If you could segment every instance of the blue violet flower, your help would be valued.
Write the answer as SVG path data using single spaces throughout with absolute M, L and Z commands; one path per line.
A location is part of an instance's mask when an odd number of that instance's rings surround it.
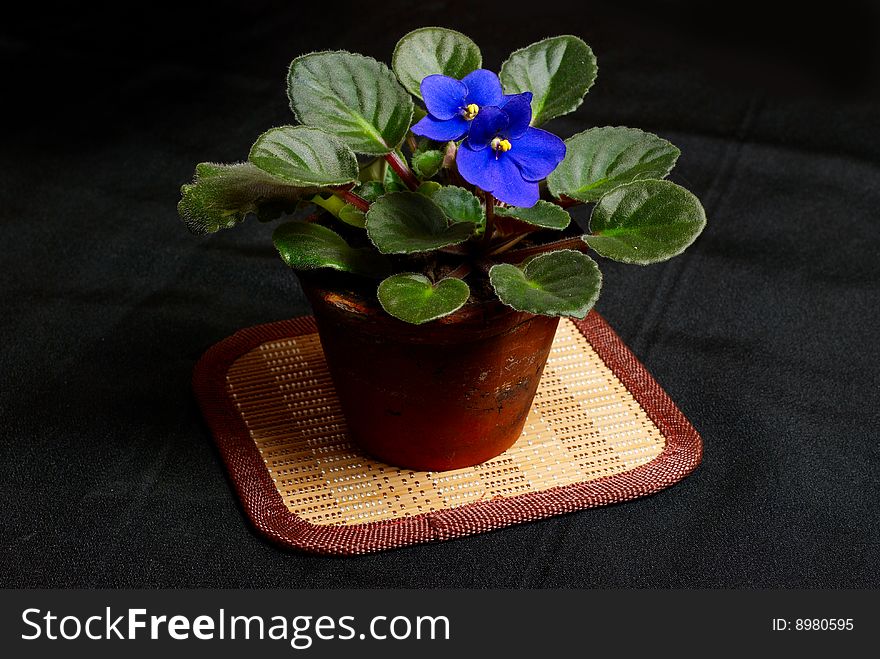
M 429 114 L 412 127 L 412 133 L 440 142 L 460 139 L 466 134 L 471 123 L 484 107 L 501 105 L 505 99 L 499 77 L 494 73 L 484 69 L 477 69 L 460 80 L 438 74 L 425 77 L 420 84 L 420 90 Z
M 539 181 L 547 177 L 564 158 L 566 150 L 564 142 L 558 137 L 546 131 L 531 127 L 531 93 L 504 96 L 499 107 L 482 107 L 471 122 L 467 137 L 460 146 L 456 158 L 460 174 L 470 183 L 492 194 L 500 201 L 517 207 L 533 207 L 539 199 Z

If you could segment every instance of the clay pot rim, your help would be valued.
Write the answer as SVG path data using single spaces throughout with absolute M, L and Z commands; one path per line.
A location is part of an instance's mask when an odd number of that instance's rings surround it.
M 321 281 L 311 277 L 299 278 L 304 289 L 308 288 L 315 292 L 327 303 L 340 310 L 364 316 L 381 322 L 386 319 L 394 324 L 401 323 L 409 327 L 422 327 L 444 325 L 452 326 L 477 322 L 481 324 L 489 325 L 507 318 L 524 320 L 536 314 L 519 311 L 496 300 L 469 301 L 461 308 L 453 313 L 420 326 L 408 324 L 388 314 L 375 299 L 350 287 L 335 286 L 325 281 Z

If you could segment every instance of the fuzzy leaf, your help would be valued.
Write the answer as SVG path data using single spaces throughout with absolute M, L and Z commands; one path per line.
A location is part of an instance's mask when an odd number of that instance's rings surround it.
M 340 211 L 338 216 L 340 220 L 351 226 L 363 229 L 365 228 L 365 213 L 354 206 L 350 204 L 346 204 Z
M 701 233 L 706 223 L 705 212 L 699 200 L 692 193 L 669 181 L 659 180 L 643 180 L 620 186 L 601 198 L 593 210 L 590 220 L 591 235 L 586 235 L 582 238 L 600 255 L 622 262 L 643 265 L 664 261 L 683 252 Z
M 413 117 L 411 121 L 411 126 L 415 125 L 419 121 L 427 115 L 427 111 L 423 108 L 417 105 L 413 109 Z
M 566 196 L 585 202 L 593 202 L 620 185 L 643 179 L 661 179 L 668 175 L 681 152 L 669 142 L 655 135 L 636 129 L 624 127 L 601 127 L 591 129 L 575 135 L 566 140 L 566 155 L 564 160 L 547 178 L 549 190 L 555 197 Z
M 539 200 L 535 206 L 529 208 L 511 207 L 495 207 L 495 214 L 500 216 L 513 218 L 538 227 L 561 230 L 566 228 L 571 220 L 570 214 L 555 203 Z
M 384 277 L 390 270 L 390 265 L 385 258 L 370 248 L 353 249 L 338 235 L 330 229 L 314 223 L 300 222 L 292 222 L 278 226 L 273 235 L 273 243 L 286 264 L 297 270 L 310 270 L 326 268 L 372 277 Z
M 444 187 L 441 184 L 435 181 L 425 181 L 420 184 L 416 191 L 417 192 L 429 198 L 433 198 L 436 193 Z
M 371 181 L 367 181 L 355 188 L 354 192 L 356 193 L 368 202 L 373 202 L 385 193 L 384 187 L 382 183 L 378 181 L 373 180 Z
M 356 156 L 348 147 L 334 137 L 320 130 L 303 126 L 283 126 L 271 129 L 260 136 L 251 149 L 248 159 L 252 164 L 284 182 L 300 186 L 318 185 L 323 186 L 343 185 L 357 180 L 359 172 Z
M 460 243 L 468 239 L 474 231 L 474 225 L 467 223 L 454 224 L 450 226 L 441 208 L 429 198 L 421 194 L 409 192 L 393 192 L 385 195 L 372 204 L 366 216 L 366 227 L 369 238 L 382 253 L 393 254 L 425 252 Z
M 569 35 L 548 38 L 516 51 L 501 66 L 500 79 L 507 94 L 532 92 L 532 125 L 537 126 L 557 117 L 573 111 L 581 105 L 583 98 L 596 79 L 597 69 L 596 59 L 590 47 L 580 39 Z
M 198 235 L 203 235 L 236 225 L 250 215 L 254 215 L 261 221 L 268 221 L 295 210 L 302 198 L 312 196 L 317 191 L 315 187 L 299 187 L 278 179 L 249 163 L 231 164 L 202 163 L 197 166 L 194 183 L 181 186 L 182 197 L 178 205 L 179 214 L 191 232 Z
M 334 195 L 325 196 L 317 195 L 311 199 L 311 202 L 329 212 L 338 219 L 352 226 L 363 229 L 365 225 L 365 216 L 363 212 Z
M 396 172 L 389 166 L 384 169 L 383 182 L 385 192 L 392 192 L 407 191 L 408 189 L 406 185 Z
M 444 152 L 430 148 L 429 150 L 416 150 L 412 155 L 411 161 L 413 170 L 416 175 L 422 179 L 428 179 L 434 176 L 439 170 L 443 162 L 444 156 Z
M 412 99 L 387 66 L 371 58 L 342 51 L 324 51 L 298 57 L 291 63 L 288 76 L 288 95 L 293 112 L 301 123 L 326 131 L 336 136 L 355 152 L 372 155 L 384 155 L 396 149 L 403 141 L 409 128 L 413 110 Z
M 480 50 L 473 41 L 463 34 L 449 29 L 436 27 L 425 27 L 410 32 L 398 41 L 392 57 L 392 67 L 401 83 L 412 94 L 421 100 L 420 82 L 428 75 L 440 74 L 459 79 L 479 68 L 482 63 Z
M 588 256 L 575 250 L 560 250 L 537 256 L 529 261 L 523 269 L 511 264 L 496 264 L 490 270 L 490 281 L 499 299 L 505 304 L 517 310 L 542 315 L 584 318 L 598 299 L 602 278 L 597 264 Z
M 442 210 L 448 219 L 453 223 L 468 222 L 480 225 L 485 221 L 485 212 L 478 198 L 466 189 L 455 186 L 444 186 L 432 195 L 432 199 Z
M 380 283 L 378 289 L 378 300 L 385 311 L 396 318 L 412 324 L 422 324 L 449 315 L 463 306 L 467 301 L 470 295 L 469 287 L 464 281 L 453 278 L 445 278 L 434 284 L 424 275 L 415 273 L 403 273 L 391 276 Z

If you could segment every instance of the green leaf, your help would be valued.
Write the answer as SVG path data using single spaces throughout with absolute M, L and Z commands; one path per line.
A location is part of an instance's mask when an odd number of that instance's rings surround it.
M 196 165 L 196 176 L 200 179 L 206 179 L 214 176 L 218 176 L 227 172 L 232 165 L 216 163 L 204 162 Z
M 561 250 L 536 256 L 522 268 L 509 264 L 498 264 L 491 267 L 489 274 L 491 283 L 499 299 L 505 304 L 519 311 L 551 316 L 569 316 L 583 319 L 598 300 L 602 279 L 597 263 L 588 256 L 575 250 Z
M 412 99 L 387 66 L 371 58 L 342 51 L 326 51 L 305 55 L 294 59 L 290 66 L 288 77 L 288 94 L 293 112 L 301 123 L 321 129 L 336 136 L 355 152 L 372 155 L 383 155 L 396 149 L 403 141 L 409 128 L 413 110 Z
M 328 196 L 316 195 L 311 201 L 330 213 L 338 219 L 350 225 L 361 229 L 365 228 L 365 213 L 354 206 L 346 202 L 339 197 L 332 194 Z M 384 186 L 377 181 L 368 181 L 355 187 L 353 192 L 368 202 L 374 201 L 385 193 Z
M 353 190 L 362 198 L 369 202 L 373 202 L 385 193 L 384 187 L 382 183 L 378 181 L 366 181 Z
M 459 79 L 481 66 L 482 60 L 479 48 L 466 36 L 450 29 L 435 27 L 425 27 L 413 31 L 401 38 L 395 48 L 392 58 L 392 67 L 401 83 L 412 94 L 421 100 L 420 83 L 427 75 L 440 74 Z
M 352 226 L 363 229 L 365 226 L 365 217 L 364 213 L 335 195 L 330 195 L 326 197 L 319 195 L 315 195 L 311 200 L 311 202 L 329 212 L 338 219 Z
M 305 222 L 291 222 L 279 226 L 273 234 L 273 243 L 286 264 L 292 268 L 299 270 L 311 270 L 326 268 L 372 277 L 383 277 L 389 273 L 390 265 L 385 258 L 370 248 L 355 249 L 349 246 L 341 237 L 331 230 L 318 224 Z
M 555 203 L 540 200 L 531 208 L 509 207 L 495 207 L 495 214 L 499 216 L 510 217 L 538 227 L 561 230 L 566 228 L 569 224 L 571 219 L 570 214 Z
M 413 115 L 411 122 L 411 126 L 414 125 L 428 114 L 426 110 L 418 105 L 414 106 Z
M 439 183 L 435 181 L 425 181 L 420 184 L 416 191 L 417 192 L 431 199 L 443 186 Z
M 468 222 L 480 225 L 485 221 L 485 212 L 478 198 L 469 191 L 463 188 L 455 186 L 444 186 L 432 196 L 432 201 L 439 206 L 448 219 L 454 223 Z
M 449 315 L 463 306 L 467 301 L 470 295 L 469 287 L 464 281 L 453 278 L 445 278 L 434 284 L 424 275 L 415 273 L 403 273 L 391 276 L 380 283 L 378 289 L 378 300 L 385 311 L 396 318 L 412 324 L 422 324 Z
M 383 173 L 388 164 L 383 157 L 364 157 L 365 162 L 360 163 L 359 181 L 363 183 L 373 181 L 381 181 Z
M 565 196 L 585 202 L 597 201 L 603 195 L 620 185 L 643 179 L 660 179 L 668 176 L 681 152 L 668 141 L 650 133 L 628 127 L 601 127 L 591 129 L 575 135 L 566 140 L 566 155 L 564 160 L 548 177 L 548 188 L 555 197 Z
M 357 180 L 359 169 L 355 154 L 345 145 L 334 137 L 320 130 L 303 126 L 284 126 L 271 129 L 260 136 L 251 149 L 248 159 L 255 166 L 283 181 L 294 185 L 303 186 L 317 185 L 322 186 L 343 185 Z
M 590 220 L 591 235 L 586 235 L 582 238 L 600 255 L 622 262 L 643 265 L 664 261 L 683 252 L 701 233 L 706 223 L 705 211 L 695 195 L 672 182 L 663 180 L 643 180 L 621 186 L 602 197 L 594 208 Z
M 197 166 L 194 183 L 181 186 L 182 197 L 178 205 L 178 212 L 192 233 L 203 235 L 236 225 L 250 215 L 255 215 L 261 222 L 274 219 L 285 213 L 294 211 L 303 197 L 310 197 L 318 190 L 314 187 L 301 187 L 289 184 L 272 176 L 250 163 L 231 164 L 202 163 Z
M 311 202 L 338 217 L 340 210 L 347 204 L 340 197 L 331 194 L 326 196 L 318 194 L 311 198 Z
M 366 216 L 366 227 L 369 238 L 376 245 L 380 252 L 391 254 L 425 252 L 464 242 L 473 234 L 474 226 L 469 223 L 454 224 L 450 226 L 441 208 L 429 198 L 421 194 L 409 192 L 393 192 L 385 195 L 372 204 Z
M 421 179 L 428 179 L 434 176 L 439 170 L 443 162 L 444 156 L 443 151 L 432 149 L 427 150 L 416 150 L 412 155 L 411 162 L 414 173 Z
M 383 182 L 385 192 L 391 192 L 408 191 L 408 187 L 393 169 L 389 165 L 384 169 Z
M 350 204 L 346 204 L 340 211 L 338 216 L 340 220 L 352 226 L 363 229 L 365 228 L 365 213 Z
M 532 125 L 537 126 L 556 117 L 572 112 L 580 106 L 584 96 L 595 81 L 597 70 L 596 59 L 590 47 L 579 38 L 572 36 L 558 36 L 548 38 L 516 51 L 502 64 L 500 78 L 505 91 L 509 94 L 529 91 L 533 92 L 532 107 Z

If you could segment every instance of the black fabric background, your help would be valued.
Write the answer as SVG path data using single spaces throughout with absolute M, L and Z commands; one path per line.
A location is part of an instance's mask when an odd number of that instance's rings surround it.
M 0 45 L 5 86 L 0 193 L 0 434 L 0 546 L 0 582 L 3 586 L 160 587 L 876 587 L 880 548 L 880 451 L 878 447 L 880 124 L 877 100 L 877 11 L 866 5 L 840 1 L 822 15 L 798 10 L 770 12 L 771 5 L 658 2 L 609 8 L 606 3 L 520 5 L 431 1 L 418 5 L 385 0 L 379 6 L 258 2 L 124 9 L 122 3 L 58 13 L 42 7 L 28 16 L 2 22 Z M 704 465 L 683 483 L 653 497 L 454 541 L 347 559 L 312 557 L 277 548 L 256 535 L 244 517 L 189 388 L 192 367 L 204 349 L 242 327 L 307 313 L 296 279 L 277 257 L 269 241 L 272 226 L 253 224 L 202 239 L 190 236 L 175 214 L 179 188 L 199 161 L 240 161 L 260 131 L 291 121 L 285 96 L 285 69 L 295 54 L 343 47 L 388 61 L 396 39 L 410 29 L 431 23 L 462 29 L 482 46 L 486 66 L 497 69 L 507 53 L 546 35 L 576 33 L 593 46 L 601 66 L 597 83 L 579 111 L 547 126 L 564 137 L 594 125 L 632 125 L 666 136 L 684 152 L 671 178 L 695 191 L 707 209 L 710 224 L 698 242 L 681 258 L 645 269 L 602 261 L 606 284 L 598 307 L 700 431 L 706 444 Z

